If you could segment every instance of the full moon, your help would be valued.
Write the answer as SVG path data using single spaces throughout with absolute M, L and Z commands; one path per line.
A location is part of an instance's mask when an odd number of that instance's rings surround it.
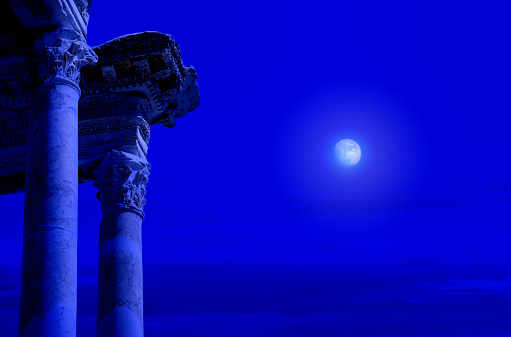
M 352 166 L 358 163 L 361 157 L 361 150 L 359 145 L 354 141 L 350 139 L 343 139 L 336 144 L 335 149 L 335 154 L 339 161 L 345 166 Z

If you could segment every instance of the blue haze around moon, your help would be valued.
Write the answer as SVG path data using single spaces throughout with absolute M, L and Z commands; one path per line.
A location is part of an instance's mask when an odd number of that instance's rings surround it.
M 269 2 L 135 1 L 110 0 L 93 2 L 89 27 L 89 44 L 93 46 L 125 34 L 151 30 L 172 34 L 180 46 L 184 62 L 197 68 L 201 107 L 178 120 L 174 129 L 152 126 L 148 160 L 152 163 L 143 228 L 145 336 L 150 337 L 243 337 L 247 336 L 270 337 L 510 337 L 511 277 L 511 186 L 509 150 L 510 103 L 509 24 L 507 5 L 462 2 L 358 1 Z M 0 231 L 0 315 L 3 336 L 17 335 L 24 194 L 0 196 L 2 211 Z M 95 336 L 98 227 L 102 216 L 93 184 L 82 184 L 79 197 L 78 300 L 78 337 Z M 344 138 L 355 140 L 362 147 L 362 160 L 350 170 L 341 170 L 332 150 L 335 143 Z

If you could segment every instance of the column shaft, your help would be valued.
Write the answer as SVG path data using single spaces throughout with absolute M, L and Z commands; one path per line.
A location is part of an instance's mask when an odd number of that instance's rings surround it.
M 114 206 L 103 210 L 103 216 L 100 227 L 100 241 L 98 275 L 98 325 L 97 329 L 99 337 L 143 337 L 143 287 L 142 264 L 141 235 L 142 216 L 122 207 Z
M 98 300 L 97 337 L 143 337 L 143 286 L 141 227 L 144 216 L 143 209 L 145 202 L 144 198 L 150 167 L 146 160 L 131 154 L 114 150 L 94 169 L 95 185 L 99 190 L 98 195 L 101 205 L 103 216 L 100 227 L 98 274 Z
M 43 36 L 33 45 L 39 57 L 38 71 L 42 83 L 37 90 L 29 112 L 28 144 L 22 264 L 19 324 L 19 337 L 76 337 L 77 283 L 77 212 L 78 190 L 78 101 L 80 97 L 79 79 L 81 66 L 97 61 L 95 54 L 86 44 L 80 34 L 68 29 L 60 28 Z
M 77 296 L 76 291 L 77 269 L 77 212 L 78 190 L 78 90 L 54 79 L 40 86 L 29 118 L 28 141 L 28 157 L 26 182 L 24 227 L 19 336 L 75 336 Z

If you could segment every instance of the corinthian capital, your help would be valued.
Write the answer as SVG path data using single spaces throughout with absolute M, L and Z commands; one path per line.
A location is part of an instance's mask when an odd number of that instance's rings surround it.
M 96 63 L 99 59 L 94 52 L 87 44 L 82 35 L 70 29 L 64 28 L 59 28 L 54 31 L 43 35 L 34 43 L 34 48 L 40 59 L 38 62 L 38 72 L 40 80 L 44 81 L 53 78 L 59 78 L 72 81 L 78 85 L 80 78 L 80 70 L 83 66 Z
M 144 198 L 150 170 L 150 164 L 146 160 L 129 153 L 113 150 L 105 158 L 93 171 L 93 175 L 95 179 L 94 185 L 99 189 L 97 196 L 103 209 L 115 205 L 128 208 L 138 213 L 143 217 L 143 207 L 146 202 Z

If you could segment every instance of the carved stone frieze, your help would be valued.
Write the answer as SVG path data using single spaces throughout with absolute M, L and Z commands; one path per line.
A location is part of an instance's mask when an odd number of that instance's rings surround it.
M 120 117 L 104 118 L 79 122 L 79 157 L 85 157 L 92 158 L 93 153 L 107 153 L 114 149 L 122 149 L 135 154 L 144 159 L 147 155 L 149 139 L 149 127 L 146 121 L 140 117 L 130 117 L 122 116 Z M 90 148 L 95 149 L 91 152 Z
M 176 118 L 181 117 L 198 107 L 200 100 L 197 83 L 197 73 L 193 67 L 183 65 L 178 45 L 170 35 L 154 32 L 128 35 L 106 43 L 92 50 L 99 56 L 99 62 L 95 65 L 84 66 L 81 70 L 80 86 L 82 94 L 79 104 L 79 120 L 116 116 L 125 113 L 132 116 L 135 109 L 150 125 L 161 124 L 167 127 L 174 127 Z M 43 44 L 39 43 L 37 48 L 42 56 L 57 55 L 57 59 L 44 59 L 39 69 L 34 69 L 31 65 L 32 56 L 26 51 L 21 50 L 18 55 L 0 58 L 0 108 L 20 110 L 28 107 L 38 84 L 33 78 L 39 73 L 43 78 L 57 74 L 63 75 L 68 78 L 77 79 L 77 70 L 87 58 L 88 49 L 78 42 L 72 44 L 73 39 L 64 38 Z
M 141 158 L 146 158 L 148 149 L 149 135 L 149 125 L 141 116 L 118 116 L 116 117 L 102 118 L 90 120 L 80 121 L 78 126 L 79 134 L 79 183 L 88 182 L 93 180 L 90 169 L 97 161 L 103 159 L 111 150 L 116 150 L 131 153 Z M 27 154 L 27 129 L 11 133 L 0 133 L 0 195 L 24 191 Z
M 199 103 L 197 75 L 193 67 L 183 65 L 178 45 L 170 35 L 152 32 L 128 35 L 104 44 L 93 50 L 100 56 L 98 65 L 88 65 L 81 68 L 80 88 L 82 93 L 79 104 L 79 182 L 92 181 L 89 169 L 93 163 L 103 158 L 112 150 L 124 151 L 143 158 L 147 156 L 148 145 L 150 134 L 148 125 L 161 124 L 167 127 L 175 126 L 175 119 L 195 109 Z M 37 76 L 48 77 L 50 68 L 45 63 L 39 73 L 35 66 L 33 54 L 20 49 L 15 55 L 0 57 L 0 194 L 23 192 L 25 184 L 27 111 L 39 83 Z M 45 55 L 47 46 L 61 49 L 62 61 L 77 62 L 74 67 L 66 67 L 60 62 L 60 73 L 72 78 L 75 70 L 83 63 L 72 54 L 81 55 L 80 46 L 73 45 L 76 40 L 76 35 L 71 38 L 61 38 L 39 44 L 40 55 Z M 53 69 L 53 74 L 59 73 Z
M 109 132 L 118 130 L 127 129 L 137 126 L 137 119 L 122 116 L 122 117 L 105 118 L 89 120 L 81 121 L 79 123 L 79 135 L 81 136 L 95 134 L 105 132 Z M 147 127 L 147 123 L 141 118 L 144 127 Z
M 102 208 L 108 207 L 114 204 L 124 206 L 143 214 L 143 207 L 145 204 L 145 194 L 151 165 L 144 159 L 139 158 L 129 153 L 113 150 L 105 158 L 100 164 L 96 166 L 92 173 L 94 177 L 95 181 L 94 185 L 99 189 L 97 196 L 101 204 Z
M 151 110 L 150 102 L 146 98 L 138 96 L 126 94 L 120 94 L 113 92 L 106 92 L 104 93 L 91 94 L 81 98 L 79 109 L 79 120 L 84 120 L 124 115 L 129 116 L 140 116 L 147 120 Z
M 38 73 L 41 80 L 47 80 L 55 77 L 73 81 L 78 85 L 80 78 L 80 71 L 83 66 L 96 63 L 98 58 L 92 49 L 87 44 L 81 35 L 72 30 L 64 28 L 60 28 L 50 33 L 44 35 L 35 42 L 34 48 L 41 59 L 38 65 Z
M 81 106 L 86 105 L 85 101 L 89 95 L 96 95 L 103 92 L 111 92 L 131 94 L 137 94 L 147 98 L 150 104 L 150 111 L 145 117 L 149 124 L 162 124 L 167 127 L 173 127 L 175 123 L 175 118 L 184 116 L 198 107 L 200 100 L 197 84 L 197 75 L 194 68 L 183 64 L 179 47 L 172 36 L 156 32 L 146 32 L 137 34 L 126 35 L 103 44 L 93 49 L 99 57 L 99 62 L 93 66 L 87 66 L 82 69 L 83 77 L 81 83 L 82 93 Z
M 27 143 L 27 137 L 28 133 L 27 130 L 22 130 L 20 131 L 15 132 L 17 133 L 9 134 L 0 134 L 0 147 L 8 147 L 13 146 L 26 145 Z
M 0 59 L 0 107 L 11 110 L 18 110 L 28 108 L 34 87 L 30 70 L 30 65 L 25 57 L 15 55 L 13 56 Z M 0 111 L 0 118 L 3 118 L 4 113 Z

